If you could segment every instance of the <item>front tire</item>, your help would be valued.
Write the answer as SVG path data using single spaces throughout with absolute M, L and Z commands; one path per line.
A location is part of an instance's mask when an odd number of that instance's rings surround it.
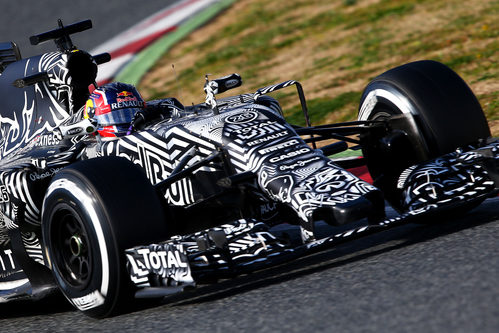
M 60 171 L 51 182 L 44 199 L 42 215 L 42 230 L 45 248 L 45 255 L 57 284 L 67 299 L 77 308 L 91 317 L 105 317 L 113 314 L 121 309 L 133 294 L 133 288 L 126 271 L 124 250 L 131 247 L 167 239 L 166 219 L 159 197 L 141 169 L 125 159 L 116 157 L 105 157 L 78 162 Z
M 384 192 L 387 199 L 395 208 L 400 208 L 401 195 L 396 183 L 401 172 L 412 165 L 455 151 L 457 148 L 475 144 L 491 136 L 486 118 L 476 97 L 466 83 L 450 68 L 436 61 L 425 60 L 406 64 L 392 69 L 378 76 L 367 85 L 361 97 L 358 119 L 363 121 L 389 119 L 402 115 L 408 115 L 411 120 L 411 130 L 392 128 L 382 137 L 368 137 L 363 146 L 363 152 L 368 161 L 367 165 L 376 186 Z
M 373 120 L 408 113 L 416 117 L 417 125 L 426 147 L 428 157 L 433 158 L 453 151 L 458 148 L 487 138 L 491 135 L 487 120 L 477 99 L 467 84 L 450 68 L 436 61 L 424 60 L 403 65 L 392 69 L 378 76 L 369 83 L 362 94 L 359 111 L 359 120 Z

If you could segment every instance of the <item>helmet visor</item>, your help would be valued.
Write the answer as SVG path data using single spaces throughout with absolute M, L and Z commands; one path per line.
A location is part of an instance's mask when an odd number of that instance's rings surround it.
M 121 124 L 128 124 L 132 121 L 135 114 L 141 110 L 141 108 L 124 108 L 120 109 L 116 109 L 104 114 L 99 115 L 95 115 L 95 118 L 100 126 L 105 126 Z

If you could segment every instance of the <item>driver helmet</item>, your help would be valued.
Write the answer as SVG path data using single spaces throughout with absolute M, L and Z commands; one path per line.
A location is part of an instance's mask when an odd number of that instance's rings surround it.
M 142 111 L 145 107 L 145 103 L 141 96 L 133 85 L 117 82 L 106 84 L 95 89 L 90 96 L 85 105 L 84 112 L 84 118 L 89 119 L 94 119 L 97 123 L 97 132 L 104 138 L 115 138 L 129 134 L 131 123 L 136 113 Z

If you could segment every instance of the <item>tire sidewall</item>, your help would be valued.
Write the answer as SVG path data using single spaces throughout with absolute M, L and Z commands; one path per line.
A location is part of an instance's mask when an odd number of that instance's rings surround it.
M 378 109 L 383 108 L 383 110 L 389 111 L 391 115 L 406 114 L 413 114 L 411 115 L 419 114 L 419 111 L 414 107 L 415 103 L 409 99 L 410 98 L 393 84 L 379 79 L 376 79 L 367 85 L 361 97 L 358 120 L 363 121 L 372 120 L 377 112 Z
M 117 299 L 116 294 L 120 291 L 121 264 L 115 241 L 111 231 L 108 227 L 108 215 L 98 195 L 89 185 L 67 171 L 56 176 L 49 187 L 44 201 L 42 215 L 42 231 L 45 244 L 45 255 L 55 278 L 61 290 L 65 296 L 74 306 L 88 315 L 95 317 L 102 317 L 108 315 Z M 50 221 L 53 215 L 63 205 L 67 205 L 76 213 L 81 220 L 86 231 L 90 250 L 92 254 L 91 269 L 91 277 L 89 283 L 83 288 L 76 288 L 67 283 L 55 261 L 59 254 L 54 253 L 53 225 Z

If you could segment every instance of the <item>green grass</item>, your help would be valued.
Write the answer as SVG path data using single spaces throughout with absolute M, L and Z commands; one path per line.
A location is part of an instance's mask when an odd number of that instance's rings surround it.
M 385 19 L 388 17 L 399 17 L 407 14 L 414 10 L 415 3 L 419 1 L 399 1 L 385 0 L 378 3 L 374 4 L 366 8 L 363 8 L 353 13 L 351 17 L 348 21 L 346 25 L 347 28 L 352 28 L 368 24 L 373 24 Z
M 499 92 L 493 92 L 492 94 L 479 96 L 478 97 L 482 103 L 484 107 L 484 111 L 486 115 L 489 120 L 499 120 Z
M 322 119 L 331 113 L 340 110 L 346 106 L 354 104 L 359 102 L 361 95 L 359 92 L 347 92 L 333 98 L 316 98 L 307 101 L 307 106 L 312 124 L 316 124 L 320 123 Z M 285 111 L 286 120 L 292 124 L 303 126 L 306 124 L 301 106 L 295 106 Z
M 438 60 L 454 69 L 472 88 L 480 93 L 478 97 L 489 119 L 499 119 L 498 93 L 493 89 L 499 77 L 499 0 L 384 0 L 375 1 L 349 0 L 295 0 L 279 1 L 257 0 L 238 0 L 223 16 L 223 20 L 212 22 L 217 28 L 199 32 L 197 40 L 182 42 L 164 57 L 140 85 L 146 96 L 161 97 L 177 91 L 180 84 L 187 100 L 183 103 L 203 101 L 202 87 L 204 74 L 210 73 L 218 77 L 235 71 L 242 75 L 245 85 L 232 93 L 248 92 L 267 85 L 290 79 L 301 81 L 307 95 L 312 122 L 317 124 L 326 121 L 339 121 L 355 119 L 361 91 L 372 78 L 391 68 L 407 62 L 424 59 Z M 294 94 L 286 92 L 276 94 L 291 122 L 304 124 L 298 100 Z M 182 63 L 177 68 L 178 83 L 167 70 L 172 63 Z M 155 72 L 163 74 L 155 77 Z

